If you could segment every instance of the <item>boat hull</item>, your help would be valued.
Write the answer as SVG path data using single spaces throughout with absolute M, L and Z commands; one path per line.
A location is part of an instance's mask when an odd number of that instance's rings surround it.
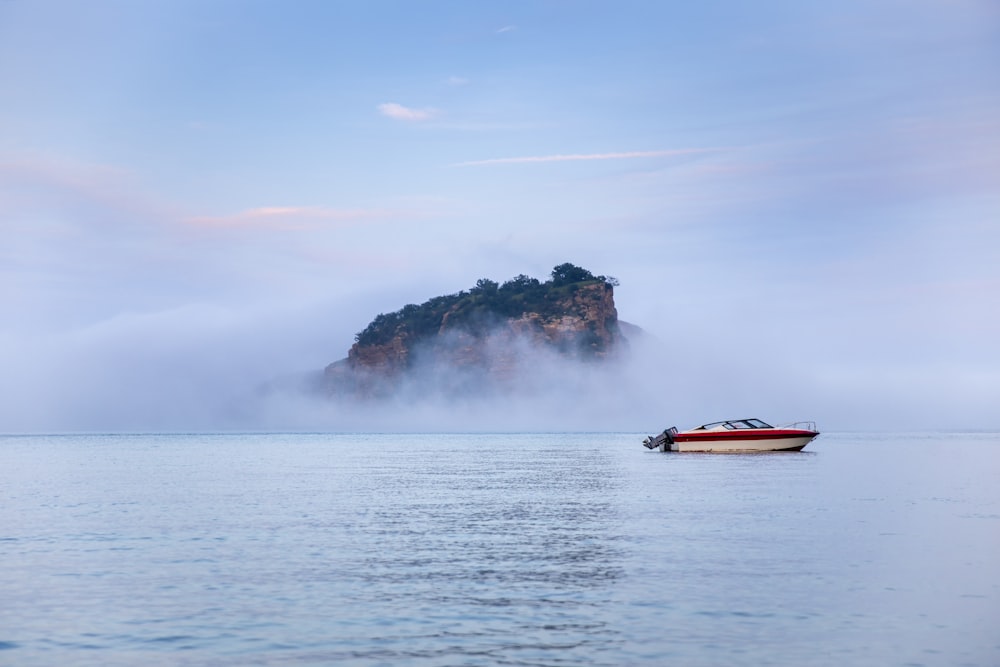
M 810 433 L 801 435 L 792 436 L 745 438 L 719 438 L 715 439 L 701 438 L 684 439 L 680 434 L 666 451 L 691 452 L 757 452 L 780 451 L 800 451 L 815 438 L 817 434 Z

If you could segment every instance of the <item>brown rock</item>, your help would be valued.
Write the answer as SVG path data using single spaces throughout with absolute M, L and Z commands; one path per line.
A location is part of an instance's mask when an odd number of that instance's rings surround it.
M 602 361 L 612 357 L 627 343 L 619 328 L 612 286 L 602 281 L 590 281 L 571 285 L 560 291 L 566 295 L 547 306 L 545 315 L 535 312 L 525 312 L 516 317 L 498 318 L 490 326 L 480 325 L 474 328 L 454 320 L 455 308 L 443 315 L 437 334 L 414 341 L 406 330 L 400 331 L 386 343 L 375 345 L 353 344 L 346 359 L 330 364 L 324 372 L 331 393 L 361 396 L 377 396 L 388 392 L 418 366 L 421 371 L 440 372 L 458 371 L 479 378 L 478 386 L 512 386 L 524 369 L 523 358 L 533 350 L 583 361 Z

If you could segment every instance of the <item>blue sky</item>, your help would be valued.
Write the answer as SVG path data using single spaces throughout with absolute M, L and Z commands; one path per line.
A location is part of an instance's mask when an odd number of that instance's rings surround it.
M 674 379 L 661 404 L 625 411 L 607 427 L 647 430 L 649 421 L 697 422 L 751 414 L 778 419 L 812 418 L 840 429 L 906 424 L 918 428 L 1000 428 L 1000 12 L 990 0 L 924 0 L 868 2 L 222 2 L 36 2 L 0 1 L 0 365 L 0 431 L 240 427 L 214 398 L 283 374 L 318 368 L 342 356 L 372 315 L 471 286 L 480 277 L 542 276 L 565 260 L 620 279 L 616 295 L 620 317 L 653 333 L 664 347 L 652 369 Z M 269 426 L 297 426 L 279 411 Z

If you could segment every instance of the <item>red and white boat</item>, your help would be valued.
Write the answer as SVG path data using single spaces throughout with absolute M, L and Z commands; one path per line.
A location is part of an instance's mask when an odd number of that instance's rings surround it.
M 696 452 L 752 452 L 775 451 L 800 451 L 819 434 L 814 422 L 798 422 L 789 425 L 776 427 L 754 418 L 709 423 L 684 431 L 679 431 L 673 426 L 657 436 L 650 436 L 643 441 L 645 447 L 661 451 Z

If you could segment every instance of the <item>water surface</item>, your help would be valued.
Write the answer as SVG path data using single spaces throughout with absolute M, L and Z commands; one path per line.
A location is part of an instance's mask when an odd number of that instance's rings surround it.
M 660 665 L 1000 665 L 1000 434 L 979 434 L 825 434 L 801 453 L 722 455 L 648 452 L 637 434 L 403 435 L 172 435 L 12 436 L 0 438 L 0 665 Z

